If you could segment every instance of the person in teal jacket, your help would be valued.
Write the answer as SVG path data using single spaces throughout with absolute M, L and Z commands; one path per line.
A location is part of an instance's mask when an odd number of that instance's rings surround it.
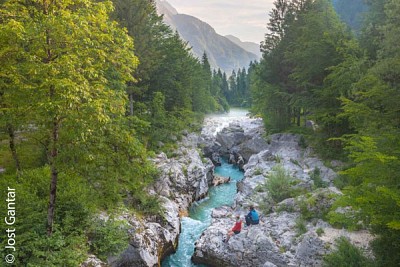
M 255 210 L 253 205 L 250 206 L 250 210 L 249 212 L 245 217 L 246 224 L 247 226 L 259 224 L 259 216 L 256 210 Z

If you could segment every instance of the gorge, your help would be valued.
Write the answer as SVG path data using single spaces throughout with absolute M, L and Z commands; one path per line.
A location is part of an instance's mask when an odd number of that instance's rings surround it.
M 160 154 L 155 161 L 162 175 L 152 190 L 154 194 L 159 194 L 163 200 L 166 213 L 165 222 L 154 222 L 149 218 L 142 222 L 129 221 L 135 228 L 129 247 L 118 260 L 112 263 L 113 266 L 160 266 L 162 261 L 169 253 L 176 252 L 163 261 L 162 266 L 196 266 L 200 264 L 211 266 L 321 266 L 323 257 L 335 247 L 335 240 L 341 236 L 348 238 L 351 242 L 365 251 L 369 251 L 368 243 L 373 237 L 366 231 L 351 232 L 333 227 L 325 221 L 325 216 L 336 197 L 342 193 L 331 184 L 337 174 L 315 156 L 311 148 L 301 146 L 301 136 L 292 134 L 276 134 L 265 138 L 262 120 L 246 117 L 244 111 L 232 110 L 229 114 L 212 116 L 205 119 L 201 135 L 191 134 L 184 136 L 173 158 L 169 158 L 164 154 Z M 277 166 L 281 166 L 292 179 L 291 185 L 298 193 L 284 197 L 280 202 L 273 199 L 265 186 L 272 174 L 277 172 Z M 227 232 L 233 225 L 235 215 L 240 214 L 242 219 L 247 212 L 249 205 L 255 205 L 261 216 L 261 224 L 243 230 L 226 244 L 222 242 Z M 225 158 L 231 153 L 242 155 L 246 163 L 243 167 L 244 177 L 242 181 L 242 172 L 228 164 L 222 159 L 222 166 L 214 168 L 210 159 L 201 159 L 201 152 L 198 147 L 202 148 L 205 155 Z M 210 188 L 213 174 L 232 177 L 231 183 Z M 316 171 L 321 180 L 317 186 Z M 341 163 L 331 162 L 332 166 Z

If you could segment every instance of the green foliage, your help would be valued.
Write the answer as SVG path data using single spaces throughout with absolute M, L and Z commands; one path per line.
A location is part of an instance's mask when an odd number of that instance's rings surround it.
M 269 193 L 269 194 L 275 202 L 279 202 L 287 198 L 293 197 L 295 192 L 293 188 L 294 183 L 294 179 L 290 175 L 281 165 L 276 165 L 272 170 L 272 172 L 267 176 L 265 186 Z
M 321 228 L 317 228 L 316 230 L 316 234 L 320 237 L 324 234 L 324 230 Z
M 367 7 L 365 3 L 365 1 L 361 0 L 345 1 L 347 0 L 334 0 L 333 2 L 335 9 L 339 15 L 342 20 L 352 28 L 355 32 L 359 32 L 362 24 L 363 13 L 367 11 Z
M 376 266 L 397 266 L 400 261 L 400 255 L 396 252 L 400 249 L 398 241 L 400 237 L 398 230 L 386 230 L 375 239 L 371 243 L 374 253 Z
M 339 174 L 333 181 L 334 186 L 335 186 L 339 189 L 341 190 L 347 186 L 349 185 L 349 178 L 345 175 L 341 175 Z
M 352 230 L 358 230 L 363 226 L 359 223 L 361 220 L 361 214 L 359 209 L 355 209 L 347 205 L 351 197 L 352 196 L 345 194 L 337 199 L 332 207 L 331 211 L 327 215 L 329 222 L 335 227 L 340 228 L 344 228 Z
M 248 70 L 244 68 L 233 71 L 227 82 L 226 77 L 222 77 L 223 81 L 221 85 L 222 91 L 228 103 L 233 106 L 240 107 L 250 107 L 252 102 L 250 90 L 250 86 L 253 81 L 256 77 L 255 76 L 255 71 L 259 62 L 250 62 Z
M 307 199 L 302 199 L 297 203 L 299 206 L 302 219 L 309 220 L 313 218 L 315 218 L 315 213 L 313 212 L 315 204 L 314 202 L 313 204 L 313 199 L 309 199 L 311 198 Z M 311 207 L 312 205 L 313 207 Z M 311 209 L 313 208 L 313 210 Z
M 16 254 L 16 265 L 21 266 L 28 264 L 31 266 L 59 266 L 65 264 L 69 266 L 79 265 L 86 257 L 88 246 L 84 233 L 89 225 L 89 220 L 93 206 L 93 199 L 90 194 L 88 185 L 85 180 L 79 177 L 61 175 L 60 180 L 60 190 L 58 193 L 58 205 L 57 216 L 54 234 L 49 237 L 46 232 L 46 225 L 48 202 L 48 178 L 50 170 L 47 167 L 21 172 L 17 179 L 14 175 L 2 176 L 0 182 L 3 197 L 7 187 L 15 188 L 16 194 L 16 222 L 13 226 L 17 232 L 17 244 L 20 244 L 17 249 Z M 6 225 L 3 219 L 1 225 L 2 232 L 11 227 Z M 7 241 L 2 238 L 2 248 L 1 253 L 4 257 L 6 251 L 3 243 Z
M 276 210 L 277 212 L 281 212 L 285 211 L 291 213 L 291 212 L 295 212 L 295 209 L 293 205 L 284 204 L 280 204 Z
M 299 145 L 301 148 L 306 149 L 308 146 L 306 139 L 303 134 L 302 136 L 301 134 L 299 141 Z
M 26 2 L 10 0 L 3 4 L 0 10 L 0 137 L 0 166 L 6 168 L 7 175 L 1 174 L 1 188 L 16 187 L 18 194 L 18 242 L 24 246 L 17 251 L 18 265 L 43 266 L 78 266 L 85 258 L 89 250 L 87 230 L 97 210 L 112 209 L 127 203 L 130 209 L 145 215 L 162 213 L 157 197 L 147 195 L 144 190 L 158 175 L 149 161 L 145 146 L 158 140 L 158 130 L 166 128 L 160 137 L 167 139 L 171 137 L 170 133 L 187 127 L 196 120 L 201 120 L 201 115 L 192 113 L 192 92 L 204 85 L 195 83 L 194 73 L 201 68 L 201 64 L 190 56 L 183 42 L 164 25 L 156 14 L 154 4 L 133 0 L 129 2 L 140 6 L 140 10 L 131 9 L 127 10 L 122 6 L 129 1 L 119 1 L 114 15 L 125 10 L 130 17 L 124 25 L 135 38 L 135 48 L 131 38 L 109 16 L 113 8 L 111 2 L 78 0 L 55 2 L 30 1 Z M 99 239 L 92 249 L 104 257 L 116 253 L 115 226 L 97 226 L 95 231 L 104 235 L 104 240 Z M 156 73 L 172 66 L 178 67 L 159 78 L 167 81 L 163 87 Z M 136 69 L 138 61 L 136 52 L 142 56 L 140 69 Z M 181 80 L 171 79 L 174 70 L 178 76 Z M 49 195 L 51 196 L 50 205 L 56 207 L 53 213 L 49 208 Z M 17 157 L 21 165 L 16 176 Z M 161 52 L 172 52 L 164 57 Z M 49 191 L 49 180 L 54 188 Z M 144 30 L 133 33 L 134 28 Z
M 253 174 L 256 175 L 261 175 L 262 173 L 262 169 L 260 168 L 256 168 L 256 169 Z
M 121 253 L 128 245 L 128 226 L 122 222 L 111 218 L 107 220 L 95 219 L 91 224 L 87 234 L 89 239 L 90 247 L 91 252 L 98 256 L 101 260 L 107 260 L 108 257 L 117 255 Z
M 324 182 L 322 179 L 321 174 L 321 170 L 319 168 L 315 168 L 311 174 L 310 177 L 311 179 L 314 183 L 314 187 L 317 188 L 323 188 L 328 186 L 327 182 Z
M 325 220 L 330 208 L 328 204 L 333 198 L 336 198 L 336 195 L 332 195 L 323 190 L 317 190 L 312 193 L 306 194 L 298 199 L 297 203 L 299 206 L 301 215 L 304 219 L 309 220 L 315 218 L 321 219 Z
M 144 144 L 149 148 L 153 150 L 163 149 L 161 144 L 167 145 L 176 141 L 170 139 L 182 130 L 193 128 L 197 131 L 199 127 L 195 126 L 201 121 L 202 113 L 228 110 L 229 108 L 221 88 L 224 81 L 221 71 L 212 73 L 208 59 L 205 52 L 201 61 L 193 57 L 186 43 L 180 39 L 179 35 L 162 22 L 162 17 L 158 15 L 153 1 L 131 0 L 113 0 L 116 7 L 113 16 L 121 25 L 127 28 L 129 35 L 135 39 L 135 51 L 141 62 L 134 74 L 140 78 L 137 83 L 129 83 L 127 90 L 130 97 L 129 112 L 131 116 L 135 115 L 149 123 L 147 128 L 134 128 L 138 131 L 142 131 L 141 137 Z
M 307 121 L 309 115 L 320 126 L 320 130 L 325 139 L 334 136 L 339 137 L 340 133 L 336 130 L 344 131 L 348 130 L 345 123 L 336 126 L 332 120 L 326 125 L 324 119 L 336 118 L 336 114 L 340 112 L 340 103 L 337 99 L 340 94 L 339 89 L 326 91 L 324 86 L 326 77 L 332 72 L 331 68 L 345 60 L 345 55 L 350 49 L 349 45 L 351 36 L 336 15 L 329 1 L 323 0 L 316 1 L 275 1 L 275 8 L 272 10 L 268 27 L 271 32 L 267 34 L 263 44 L 264 56 L 257 71 L 258 77 L 252 85 L 252 97 L 255 111 L 263 116 L 267 130 L 274 132 L 287 131 L 295 124 L 299 129 L 302 123 Z M 323 116 L 318 110 L 324 110 Z
M 274 155 L 274 161 L 279 164 L 280 162 L 281 164 L 282 158 L 280 155 Z
M 296 222 L 295 227 L 296 225 L 297 236 L 300 236 L 307 232 L 307 228 L 305 219 L 301 216 L 297 218 L 295 224 Z
M 163 213 L 166 212 L 162 209 L 161 205 L 160 200 L 157 196 L 153 196 L 141 193 L 139 190 L 133 194 L 128 200 L 129 204 L 136 210 L 140 212 L 141 214 L 146 215 L 156 215 L 160 217 L 161 219 L 164 218 Z
M 337 238 L 336 243 L 337 249 L 330 254 L 326 255 L 324 258 L 324 265 L 322 266 L 329 267 L 340 267 L 344 266 L 355 267 L 363 267 L 374 266 L 370 260 L 364 256 L 361 250 L 355 246 L 351 244 L 349 240 L 344 237 L 342 237 L 338 239 Z
M 383 239 L 393 235 L 392 244 L 382 249 L 374 247 L 376 257 L 382 259 L 381 266 L 395 266 L 388 255 L 398 254 L 400 225 L 399 208 L 400 191 L 398 185 L 400 169 L 399 124 L 400 81 L 399 24 L 400 2 L 396 0 L 372 1 L 364 1 L 368 10 L 358 41 L 338 19 L 329 2 L 325 0 L 309 1 L 275 1 L 275 6 L 270 15 L 269 29 L 262 47 L 264 51 L 263 58 L 256 70 L 256 76 L 251 85 L 253 103 L 252 112 L 263 117 L 268 132 L 287 131 L 294 125 L 299 128 L 308 119 L 315 121 L 318 127 L 309 140 L 321 157 L 349 161 L 347 169 L 342 171 L 334 183 L 343 190 L 344 196 L 340 197 L 329 214 L 330 222 L 338 227 L 347 227 L 351 229 L 366 227 Z M 351 7 L 360 5 L 360 1 L 345 1 L 337 0 L 333 3 L 340 7 L 346 4 L 348 12 L 352 12 Z M 324 186 L 317 171 L 311 175 L 316 186 Z M 302 207 L 306 212 L 309 202 Z M 313 215 L 305 213 L 306 217 Z M 347 265 L 344 260 L 342 266 Z

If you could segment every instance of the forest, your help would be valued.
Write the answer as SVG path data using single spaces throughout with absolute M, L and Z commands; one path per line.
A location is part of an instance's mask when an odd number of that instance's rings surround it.
M 188 45 L 172 30 L 162 22 L 162 17 L 157 14 L 153 1 L 135 0 L 115 0 L 109 1 L 75 0 L 54 1 L 48 0 L 0 0 L 0 161 L 2 169 L 0 181 L 3 196 L 9 187 L 17 192 L 17 219 L 14 226 L 18 230 L 17 243 L 23 245 L 15 252 L 16 266 L 78 266 L 91 253 L 102 259 L 119 253 L 128 240 L 124 225 L 113 217 L 122 212 L 129 212 L 162 220 L 163 212 L 156 197 L 144 193 L 146 187 L 157 179 L 157 171 L 149 160 L 162 150 L 167 154 L 175 149 L 183 131 L 199 131 L 205 113 L 229 111 L 230 106 L 249 107 L 254 116 L 262 116 L 268 133 L 291 132 L 303 134 L 323 158 L 340 160 L 346 163 L 335 185 L 344 192 L 329 215 L 331 223 L 338 227 L 352 229 L 367 228 L 377 236 L 372 245 L 375 257 L 373 266 L 398 266 L 400 259 L 400 70 L 400 2 L 396 0 L 365 0 L 361 22 L 354 22 L 353 29 L 341 21 L 330 0 L 276 0 L 266 30 L 262 60 L 230 74 L 211 69 L 206 53 L 200 60 L 193 56 Z M 349 218 L 334 210 L 352 207 L 355 216 Z M 0 256 L 4 259 L 8 240 L 1 238 Z M 316 126 L 314 132 L 305 126 L 310 119 Z M 9 226 L 1 222 L 0 231 L 4 234 Z M 110 220 L 101 220 L 99 214 L 107 213 Z
M 271 13 L 265 40 L 262 45 L 263 58 L 257 68 L 255 78 L 251 86 L 253 103 L 253 113 L 262 115 L 268 131 L 273 132 L 291 131 L 305 134 L 318 150 L 319 155 L 325 158 L 338 159 L 346 162 L 346 168 L 342 170 L 335 184 L 345 192 L 329 215 L 332 225 L 352 229 L 367 228 L 377 236 L 372 245 L 375 256 L 374 266 L 398 266 L 400 259 L 400 165 L 400 48 L 400 2 L 396 0 L 365 1 L 368 12 L 363 15 L 363 21 L 358 32 L 353 31 L 341 21 L 328 0 L 309 1 L 305 0 L 277 0 Z M 309 119 L 316 123 L 316 130 L 310 133 L 304 126 Z M 351 207 L 353 216 L 349 217 L 334 211 Z
M 226 95 L 233 101 L 235 97 L 229 90 L 226 74 L 216 70 L 211 70 L 206 53 L 200 60 L 191 55 L 189 46 L 163 22 L 152 1 L 132 0 L 99 1 L 83 0 L 58 1 L 0 1 L 0 136 L 1 188 L 5 196 L 9 187 L 17 193 L 17 219 L 14 226 L 17 230 L 17 244 L 25 244 L 14 254 L 17 266 L 78 266 L 90 252 L 103 259 L 121 251 L 127 243 L 127 234 L 120 222 L 113 220 L 114 213 L 124 210 L 144 216 L 163 216 L 157 198 L 143 193 L 145 188 L 157 178 L 157 171 L 148 159 L 160 151 L 168 153 L 176 148 L 176 142 L 183 130 L 198 131 L 205 113 L 229 111 Z M 111 220 L 103 221 L 97 215 L 102 212 L 109 214 Z M 6 254 L 7 240 L 2 238 L 2 259 Z M 8 226 L 2 222 L 0 231 L 5 232 Z M 231 84 L 236 84 L 236 75 Z

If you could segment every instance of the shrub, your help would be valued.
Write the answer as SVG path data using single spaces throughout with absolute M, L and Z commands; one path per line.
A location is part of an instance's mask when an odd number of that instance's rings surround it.
M 306 222 L 304 218 L 301 216 L 297 218 L 296 221 L 297 236 L 301 236 L 303 234 L 307 232 Z
M 308 147 L 308 145 L 305 137 L 303 136 L 305 135 L 301 135 L 298 143 L 300 147 L 304 149 Z
M 339 175 L 334 179 L 333 183 L 337 188 L 341 190 L 343 189 L 350 184 L 349 177 L 344 175 Z
M 268 175 L 267 180 L 265 185 L 270 195 L 275 202 L 279 202 L 287 198 L 293 197 L 294 191 L 292 187 L 294 180 L 286 170 L 280 165 L 276 165 L 272 170 L 273 172 Z
M 311 197 L 307 199 L 305 199 L 301 198 L 301 199 L 297 201 L 298 206 L 299 204 L 300 212 L 301 214 L 304 219 L 309 220 L 315 217 L 315 215 L 311 208 L 310 208 L 312 204 L 313 206 L 312 200 L 314 200 L 315 199 Z
M 347 238 L 341 237 L 336 240 L 337 249 L 330 254 L 329 254 L 324 257 L 324 267 L 344 267 L 342 266 L 351 267 L 365 267 L 372 266 L 372 262 L 364 256 L 361 250 L 352 244 L 350 242 Z
M 387 232 L 380 232 L 379 236 L 371 242 L 371 246 L 374 252 L 376 259 L 376 266 L 399 266 L 400 260 L 400 245 L 398 241 L 400 240 L 400 231 L 396 230 L 385 231 Z
M 78 177 L 68 176 L 64 174 L 60 174 L 57 209 L 56 218 L 52 235 L 48 237 L 46 228 L 48 201 L 48 179 L 50 171 L 48 167 L 43 167 L 22 172 L 18 178 L 13 175 L 7 176 L 5 175 L 0 178 L 0 187 L 3 188 L 11 187 L 16 189 L 17 195 L 17 219 L 14 226 L 17 230 L 17 241 L 20 245 L 14 255 L 16 260 L 14 266 L 78 266 L 86 257 L 88 248 L 84 232 L 89 223 L 88 217 L 91 204 L 88 197 L 87 186 L 82 179 Z M 1 240 L 0 256 L 4 259 L 4 254 L 9 253 L 4 249 L 6 240 Z M 5 232 L 8 227 L 3 221 L 0 225 L 1 232 Z
M 262 169 L 258 168 L 256 168 L 254 172 L 254 175 L 261 175 L 262 173 Z
M 321 171 L 318 167 L 314 169 L 310 176 L 310 177 L 314 183 L 314 187 L 317 188 L 323 188 L 327 187 L 328 184 L 322 180 L 321 173 Z
M 90 246 L 91 252 L 98 256 L 100 259 L 105 260 L 110 256 L 119 255 L 128 245 L 128 235 L 127 231 L 128 229 L 127 225 L 120 221 L 110 219 L 106 221 L 98 219 L 96 219 L 92 224 L 88 234 L 90 242 Z
M 139 194 L 139 192 L 134 192 L 134 194 L 129 198 L 129 202 L 130 204 L 135 210 L 144 215 L 154 215 L 158 216 L 162 219 L 164 218 L 162 214 L 165 212 L 162 208 L 159 197 L 146 194 L 146 193 Z
M 321 234 L 324 234 L 324 230 L 321 228 L 317 228 L 316 231 L 316 233 L 319 237 L 323 235 Z

